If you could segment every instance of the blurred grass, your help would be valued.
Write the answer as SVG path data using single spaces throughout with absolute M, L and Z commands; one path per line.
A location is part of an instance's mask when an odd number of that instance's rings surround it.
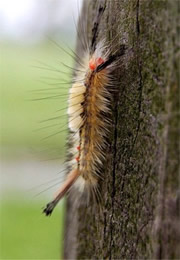
M 19 155 L 18 150 L 22 151 L 27 150 L 38 158 L 40 151 L 46 149 L 44 154 L 40 154 L 43 158 L 47 158 L 47 151 L 53 152 L 53 156 L 58 156 L 63 154 L 66 135 L 66 110 L 55 112 L 67 106 L 67 97 L 39 100 L 54 95 L 67 94 L 69 85 L 60 85 L 62 79 L 70 81 L 70 78 L 65 73 L 55 72 L 50 69 L 37 68 L 38 66 L 43 67 L 47 67 L 39 62 L 52 66 L 59 70 L 68 71 L 59 63 L 62 62 L 72 67 L 72 58 L 63 52 L 51 43 L 45 43 L 41 45 L 31 46 L 18 46 L 8 43 L 0 44 L 1 54 L 1 73 L 0 86 L 1 96 L 0 100 L 1 128 L 1 136 L 0 145 L 2 154 L 0 159 L 3 161 L 2 155 L 7 159 L 18 159 L 20 165 L 23 159 L 22 154 L 26 158 L 28 155 L 26 151 Z M 62 205 L 56 209 L 51 218 L 47 218 L 41 214 L 41 209 L 47 202 L 24 200 L 24 192 L 19 197 L 18 190 L 14 195 L 6 193 L 7 199 L 0 201 L 1 206 L 0 219 L 0 231 L 1 235 L 0 254 L 0 259 L 58 259 L 62 251 L 63 241 L 62 237 L 64 208 Z M 58 134 L 44 140 L 47 136 L 63 130 L 62 134 Z M 52 117 L 59 117 L 55 120 L 51 120 L 41 123 L 39 122 Z M 37 92 L 38 89 L 42 90 L 46 88 L 50 88 L 50 90 Z M 36 131 L 39 127 L 44 129 Z M 58 90 L 52 90 L 55 86 Z M 60 118 L 61 114 L 64 117 Z M 48 127 L 57 124 L 53 127 Z M 61 243 L 61 249 L 59 248 Z
M 16 192 L 15 199 L 12 200 L 13 196 L 11 196 L 11 200 L 6 200 L 1 203 L 1 212 L 0 216 L 1 224 L 1 234 L 0 255 L 0 259 L 60 259 L 60 256 L 62 256 L 63 240 L 63 217 L 64 219 L 63 203 L 57 207 L 53 214 L 50 218 L 40 214 L 41 209 L 45 202 L 40 202 L 32 203 L 28 200 L 23 199 L 24 196 L 18 196 Z
M 52 43 L 47 43 L 37 46 L 17 46 L 9 44 L 2 44 L 0 45 L 2 55 L 1 64 L 2 71 L 1 76 L 1 100 L 0 105 L 2 129 L 1 138 L 1 146 L 6 147 L 27 147 L 31 149 L 39 147 L 47 147 L 55 149 L 57 148 L 59 153 L 63 149 L 59 149 L 64 143 L 66 134 L 66 130 L 62 131 L 62 133 L 46 139 L 46 137 L 66 128 L 66 109 L 58 112 L 56 111 L 66 107 L 67 107 L 67 97 L 65 96 L 57 98 L 46 98 L 49 96 L 62 95 L 67 95 L 69 84 L 61 85 L 62 80 L 70 81 L 72 79 L 65 74 L 66 73 L 55 72 L 50 69 L 36 68 L 41 67 L 52 66 L 59 70 L 67 71 L 67 68 L 63 67 L 62 62 L 72 67 L 72 58 Z M 59 116 L 56 120 L 52 120 L 42 123 L 40 121 Z M 49 88 L 51 90 L 36 92 L 37 90 L 41 90 Z M 41 131 L 35 131 L 39 128 L 43 128 Z M 10 153 L 11 153 L 11 149 L 5 149 Z M 46 99 L 39 100 L 44 97 Z M 39 63 L 44 63 L 48 65 L 41 64 Z M 59 88 L 55 90 L 52 88 Z M 59 117 L 63 114 L 62 118 Z

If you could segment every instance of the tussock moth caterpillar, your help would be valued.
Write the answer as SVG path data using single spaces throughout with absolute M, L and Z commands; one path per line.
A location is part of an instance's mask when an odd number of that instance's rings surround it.
M 123 44 L 120 49 L 111 55 L 108 46 L 105 46 L 102 40 L 98 43 L 96 43 L 98 36 L 98 24 L 106 7 L 99 6 L 98 14 L 92 30 L 93 34 L 92 40 L 86 52 L 77 64 L 76 71 L 74 78 L 74 82 L 69 91 L 69 97 L 68 114 L 69 118 L 68 123 L 70 133 L 69 138 L 71 144 L 70 153 L 72 155 L 68 163 L 70 170 L 63 185 L 61 187 L 54 200 L 47 204 L 46 208 L 42 211 L 47 215 L 51 215 L 54 208 L 60 200 L 73 185 L 81 192 L 85 191 L 88 195 L 92 192 L 96 197 L 98 193 L 98 182 L 101 177 L 101 169 L 104 161 L 107 143 L 106 142 L 109 126 L 111 123 L 109 118 L 111 111 L 110 106 L 112 95 L 112 91 L 111 91 L 113 84 L 112 73 L 113 67 L 117 64 L 118 60 L 124 53 L 125 48 Z

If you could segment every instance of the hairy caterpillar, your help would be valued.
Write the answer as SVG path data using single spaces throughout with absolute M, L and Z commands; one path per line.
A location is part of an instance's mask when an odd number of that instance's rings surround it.
M 52 211 L 59 201 L 73 185 L 80 191 L 83 192 L 97 194 L 98 192 L 97 187 L 99 179 L 101 176 L 101 169 L 104 161 L 106 149 L 106 139 L 110 122 L 110 109 L 112 80 L 112 69 L 118 60 L 124 53 L 124 45 L 122 45 L 119 51 L 114 54 L 110 54 L 108 47 L 104 45 L 104 40 L 96 44 L 98 29 L 97 23 L 98 24 L 105 8 L 100 6 L 98 10 L 98 14 L 92 30 L 93 34 L 91 43 L 83 58 L 78 63 L 75 78 L 69 92 L 69 99 L 68 114 L 69 118 L 68 123 L 70 134 L 69 138 L 72 145 L 70 149 L 71 158 L 68 162 L 68 165 L 71 170 L 67 176 L 65 181 L 54 200 L 47 204 L 46 208 L 42 211 L 47 215 L 51 215 Z

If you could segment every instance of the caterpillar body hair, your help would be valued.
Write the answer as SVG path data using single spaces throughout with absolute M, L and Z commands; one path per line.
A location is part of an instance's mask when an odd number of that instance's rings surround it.
M 70 171 L 55 198 L 49 203 L 48 203 L 43 211 L 47 215 L 51 215 L 52 211 L 59 201 L 69 190 L 72 186 L 79 190 L 80 192 L 90 194 L 97 195 L 98 191 L 98 183 L 102 175 L 101 171 L 105 158 L 107 143 L 107 138 L 109 126 L 111 125 L 110 116 L 111 111 L 110 106 L 112 98 L 112 93 L 111 89 L 112 85 L 112 69 L 118 60 L 124 53 L 125 48 L 123 44 L 117 54 L 110 55 L 108 48 L 104 46 L 104 41 L 100 41 L 97 45 L 95 40 L 95 36 L 93 36 L 93 43 L 90 45 L 93 52 L 87 51 L 84 56 L 78 64 L 74 81 L 69 91 L 68 114 L 69 118 L 68 125 L 70 133 L 69 138 L 71 145 L 70 151 L 71 158 L 68 162 L 68 167 Z M 96 29 L 93 34 L 97 34 Z M 102 16 L 102 9 L 99 9 L 101 13 Z

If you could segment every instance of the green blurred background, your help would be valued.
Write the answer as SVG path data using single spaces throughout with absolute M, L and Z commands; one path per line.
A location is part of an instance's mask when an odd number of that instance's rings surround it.
M 75 30 L 74 21 L 78 15 L 79 6 L 76 1 L 71 0 L 71 3 L 57 0 L 50 1 L 46 0 L 9 0 L 0 2 L 0 18 L 2 22 L 0 30 L 1 70 L 0 86 L 1 92 L 0 107 L 1 115 L 1 153 L 0 162 L 1 166 L 0 231 L 0 259 L 59 259 L 62 255 L 64 231 L 65 200 L 61 202 L 49 219 L 42 214 L 42 209 L 52 198 L 54 193 L 58 188 L 62 180 L 63 163 L 65 151 L 65 142 L 67 135 L 67 118 L 66 113 L 68 89 L 70 85 L 72 71 L 61 63 L 73 67 L 73 58 L 60 48 L 65 48 L 68 52 L 67 43 L 73 50 L 75 43 Z

